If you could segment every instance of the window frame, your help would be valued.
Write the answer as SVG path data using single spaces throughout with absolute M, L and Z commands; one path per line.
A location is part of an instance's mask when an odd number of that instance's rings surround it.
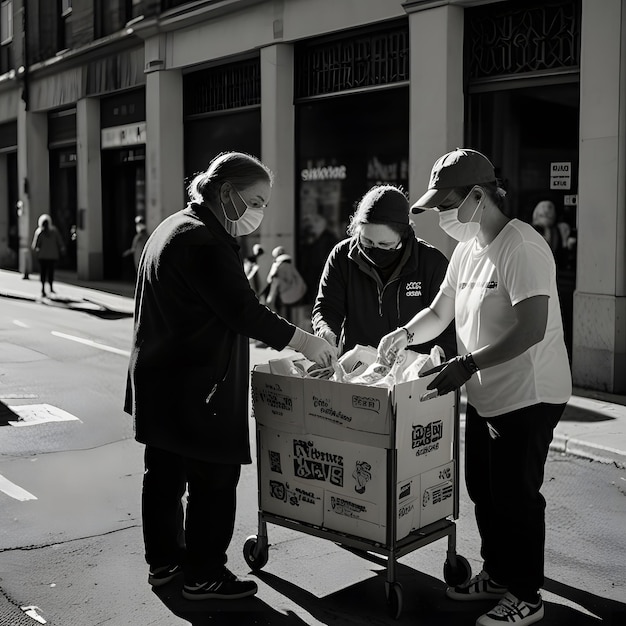
M 14 33 L 13 26 L 13 0 L 2 0 L 0 3 L 0 45 L 6 45 L 12 42 Z

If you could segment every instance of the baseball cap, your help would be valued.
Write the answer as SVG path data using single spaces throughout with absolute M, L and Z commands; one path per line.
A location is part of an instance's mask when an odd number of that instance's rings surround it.
M 442 203 L 455 188 L 471 186 L 476 184 L 496 182 L 495 170 L 493 165 L 486 156 L 479 152 L 468 148 L 458 148 L 440 157 L 433 166 L 427 192 L 412 205 L 412 212 L 419 213 L 423 209 L 428 209 L 436 207 Z

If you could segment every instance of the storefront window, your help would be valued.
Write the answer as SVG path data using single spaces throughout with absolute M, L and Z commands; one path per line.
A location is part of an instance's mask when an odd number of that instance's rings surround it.
M 299 224 L 298 249 L 298 264 L 308 285 L 310 294 L 316 294 L 318 280 L 330 247 L 339 240 L 345 238 L 349 218 L 361 196 L 374 184 L 385 183 L 400 185 L 408 192 L 409 116 L 409 91 L 405 86 L 376 92 L 366 92 L 304 103 L 297 106 L 297 216 Z M 317 241 L 322 235 L 327 243 L 322 249 Z

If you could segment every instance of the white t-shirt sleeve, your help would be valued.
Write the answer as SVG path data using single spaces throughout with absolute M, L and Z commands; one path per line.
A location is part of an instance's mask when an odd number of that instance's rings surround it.
M 502 266 L 502 279 L 510 296 L 512 306 L 527 298 L 539 295 L 545 295 L 550 296 L 551 288 L 555 273 L 555 263 L 551 252 L 532 242 L 526 241 L 519 245 L 509 254 L 505 256 Z
M 458 244 L 453 252 L 448 265 L 444 279 L 440 286 L 440 290 L 444 295 L 453 299 L 455 298 L 457 289 L 460 259 L 460 250 L 463 246 Z

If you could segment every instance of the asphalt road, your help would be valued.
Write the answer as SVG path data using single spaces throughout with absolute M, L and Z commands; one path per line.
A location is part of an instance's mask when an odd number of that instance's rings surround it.
M 397 576 L 404 589 L 402 614 L 397 622 L 388 615 L 384 589 L 386 563 L 377 555 L 356 556 L 336 543 L 270 524 L 268 528 L 270 546 L 268 563 L 258 575 L 259 596 L 239 602 L 183 602 L 178 582 L 154 593 L 146 583 L 147 570 L 143 560 L 139 500 L 142 469 L 142 448 L 133 441 L 131 421 L 121 410 L 130 327 L 130 318 L 104 319 L 88 312 L 3 299 L 0 314 L 0 401 L 9 407 L 41 403 L 62 409 L 77 419 L 24 426 L 0 426 L 0 475 L 37 499 L 20 499 L 0 491 L 0 626 L 34 625 L 40 618 L 56 626 L 123 626 L 127 624 L 190 625 L 297 625 L 412 624 L 456 626 L 471 625 L 490 604 L 461 605 L 445 600 L 442 570 L 447 543 L 442 539 L 400 558 Z M 548 502 L 546 564 L 546 626 L 623 625 L 626 621 L 626 542 L 624 528 L 626 509 L 626 469 L 552 452 L 548 460 L 544 490 Z M 249 572 L 241 550 L 247 536 L 258 532 L 256 464 L 244 467 L 239 489 L 239 505 L 235 535 L 229 553 L 230 567 L 241 575 Z M 479 570 L 478 539 L 470 503 L 461 488 L 461 516 L 457 523 L 457 552 L 469 559 L 475 572 Z M 268 350 L 252 350 L 256 363 L 277 355 Z

